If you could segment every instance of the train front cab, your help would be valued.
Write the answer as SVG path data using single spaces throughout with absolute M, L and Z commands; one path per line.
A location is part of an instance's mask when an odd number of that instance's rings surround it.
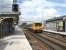
M 43 31 L 43 27 L 42 23 L 33 23 L 32 26 L 33 32 L 38 33 L 44 32 Z

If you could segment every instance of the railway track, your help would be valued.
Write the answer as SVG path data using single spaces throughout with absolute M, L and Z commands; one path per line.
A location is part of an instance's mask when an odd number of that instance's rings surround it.
M 48 48 L 46 44 L 41 41 L 36 37 L 32 34 L 32 32 L 28 30 L 24 30 L 24 32 L 29 42 L 33 49 L 34 50 L 48 50 Z
M 40 39 L 38 40 L 47 45 L 47 50 L 66 50 L 66 41 L 64 41 L 64 40 L 61 36 L 57 35 L 63 39 L 61 39 L 59 38 L 54 36 L 53 38 L 53 36 L 48 34 L 45 32 L 41 33 L 37 33 L 37 34 L 32 32 L 33 31 L 28 30 L 30 33 L 31 31 L 31 34 L 38 39 Z
M 47 35 L 39 34 L 38 35 L 41 39 L 39 40 L 41 40 L 47 44 L 50 49 L 51 50 L 66 50 L 66 43 L 60 41 L 51 37 L 45 36 Z
M 64 35 L 57 34 L 48 32 L 43 32 L 45 36 L 46 35 L 47 36 L 55 39 L 63 42 L 66 43 L 66 36 Z

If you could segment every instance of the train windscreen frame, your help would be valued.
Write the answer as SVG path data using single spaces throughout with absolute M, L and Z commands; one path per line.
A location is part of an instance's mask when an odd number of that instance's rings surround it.
M 35 26 L 42 26 L 42 23 L 35 23 Z

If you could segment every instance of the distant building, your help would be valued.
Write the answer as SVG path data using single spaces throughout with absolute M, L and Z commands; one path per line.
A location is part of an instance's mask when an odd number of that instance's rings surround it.
M 62 16 L 51 19 L 46 20 L 46 29 L 48 30 L 59 31 L 66 32 L 66 15 L 65 15 L 63 16 Z
M 20 13 L 19 11 L 18 4 L 16 4 L 16 0 L 0 0 L 1 4 L 0 2 L 0 34 L 2 35 L 6 35 L 6 32 L 8 34 L 13 32 L 14 31 L 14 27 L 17 23 L 18 24 L 19 17 Z M 1 36 L 0 35 L 0 37 L 1 37 Z

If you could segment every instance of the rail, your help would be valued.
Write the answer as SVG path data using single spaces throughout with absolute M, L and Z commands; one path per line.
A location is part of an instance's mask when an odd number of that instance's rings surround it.
M 66 50 L 66 43 L 55 38 L 53 38 L 50 36 L 44 35 L 44 33 L 34 33 L 31 31 L 33 35 L 44 43 L 46 43 L 48 46 L 48 50 Z M 29 31 L 30 31 L 30 30 L 29 29 Z
M 62 32 L 50 31 L 46 30 L 48 31 L 45 31 L 43 32 L 49 34 L 46 36 L 49 36 L 58 40 L 62 41 L 66 43 L 66 32 Z

